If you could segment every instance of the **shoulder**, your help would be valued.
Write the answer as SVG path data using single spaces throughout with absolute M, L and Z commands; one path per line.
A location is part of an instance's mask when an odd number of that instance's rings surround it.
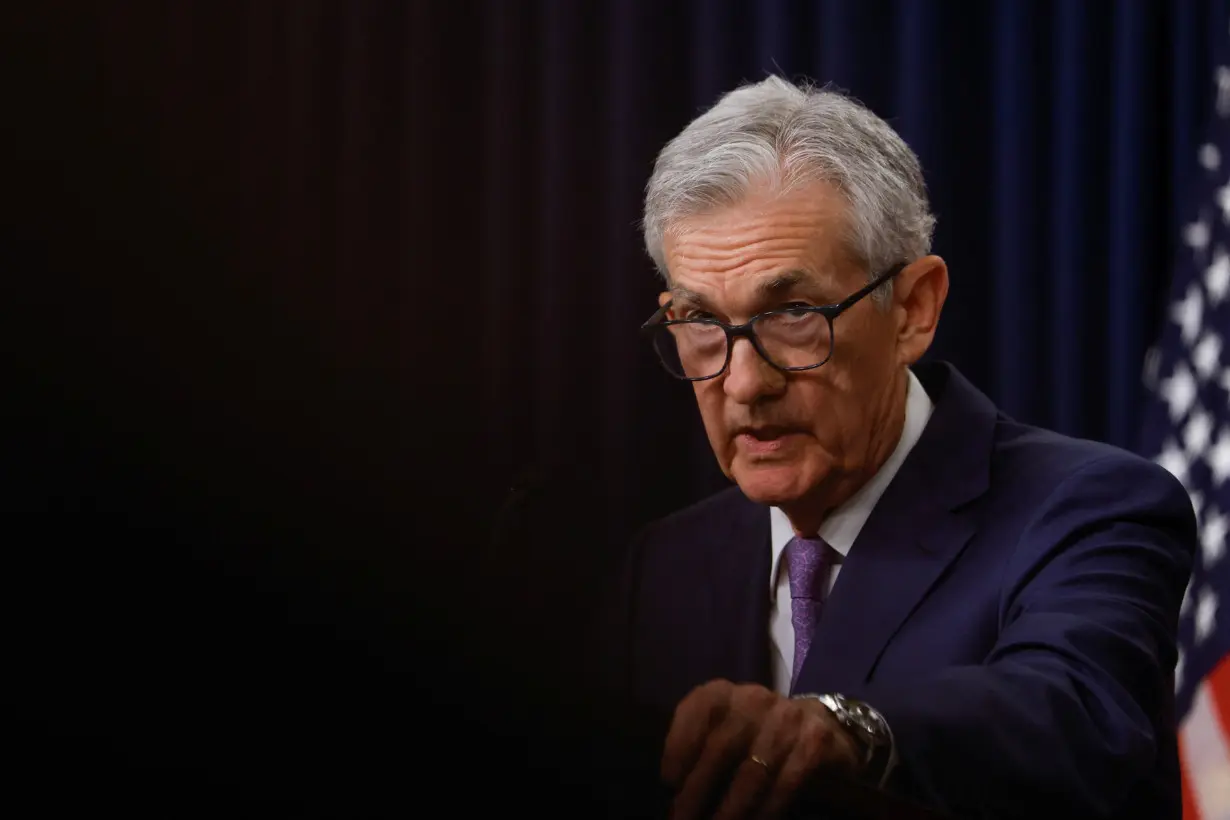
M 1197 545 L 1196 518 L 1191 499 L 1182 483 L 1163 467 L 1135 454 L 1107 444 L 1069 437 L 1005 420 L 993 456 L 991 489 L 995 496 L 992 515 L 1001 521 L 1012 521 L 1015 545 L 1006 569 L 1019 585 L 1061 569 L 1064 579 L 1116 572 L 1172 578 L 1180 595 Z
M 769 537 L 769 509 L 748 499 L 737 487 L 730 487 L 649 523 L 633 539 L 632 549 L 634 560 L 643 572 L 653 571 L 669 573 L 680 567 L 688 567 L 690 573 L 698 561 L 706 562 L 715 555 L 756 541 L 758 536 Z
M 770 531 L 769 508 L 751 501 L 736 487 L 731 487 L 650 523 L 633 540 L 627 555 L 625 585 L 635 589 L 640 597 L 679 600 L 685 589 L 698 590 L 713 580 L 715 572 L 721 573 L 721 567 L 740 567 L 743 574 L 757 571 L 758 562 L 768 560 Z
M 761 515 L 767 523 L 768 509 L 751 501 L 736 487 L 730 487 L 649 523 L 641 532 L 640 540 L 675 541 L 709 537 L 713 532 L 728 532 L 732 527 L 749 522 Z
M 1011 418 L 948 363 L 936 362 L 915 369 L 934 404 L 934 411 L 916 447 L 902 469 L 901 478 L 932 505 L 971 510 L 982 533 L 1005 549 L 1029 532 L 1034 522 L 1053 516 L 1056 510 L 1070 511 L 1086 530 L 1111 519 L 1128 517 L 1172 530 L 1184 538 L 1194 526 L 1192 505 L 1182 484 L 1163 467 L 1121 448 L 1036 427 Z
M 1164 498 L 1170 503 L 1187 495 L 1181 483 L 1162 467 L 1127 450 L 1091 440 L 1077 438 L 1017 421 L 1005 413 L 947 362 L 931 362 L 913 369 L 934 403 L 934 412 L 912 456 L 914 481 L 945 486 L 959 483 L 960 489 L 947 491 L 945 500 L 956 500 L 987 492 L 998 501 L 1007 499 L 1007 507 L 1016 514 L 1029 509 L 1049 498 L 1058 487 L 1097 481 L 1106 482 L 1131 498 Z
M 1105 443 L 1071 437 L 1001 417 L 998 422 L 991 462 L 991 483 L 993 491 L 1016 493 L 1022 507 L 1032 500 L 1044 506 L 1076 495 L 1110 508 L 1151 507 L 1170 508 L 1172 512 L 1191 512 L 1190 500 L 1183 485 L 1163 467 L 1134 453 Z
M 748 499 L 736 486 L 716 493 L 654 521 L 642 528 L 632 541 L 632 559 L 642 573 L 664 573 L 669 575 L 683 568 L 689 573 L 694 572 L 697 562 L 706 563 L 718 554 L 729 554 L 769 536 L 769 508 Z

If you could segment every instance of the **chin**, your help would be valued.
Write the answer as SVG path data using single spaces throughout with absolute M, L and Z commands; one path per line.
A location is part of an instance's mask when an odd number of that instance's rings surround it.
M 780 506 L 801 499 L 808 491 L 812 483 L 805 479 L 805 472 L 797 463 L 767 462 L 758 463 L 754 462 L 732 464 L 731 477 L 749 499 L 755 502 L 771 506 Z

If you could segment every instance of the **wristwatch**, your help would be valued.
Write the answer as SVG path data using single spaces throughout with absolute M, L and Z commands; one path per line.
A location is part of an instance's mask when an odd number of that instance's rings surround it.
M 817 700 L 829 710 L 840 725 L 848 732 L 863 756 L 861 769 L 864 777 L 882 788 L 896 763 L 895 747 L 891 731 L 882 715 L 870 705 L 837 693 L 823 694 L 804 694 L 795 696 L 796 698 Z

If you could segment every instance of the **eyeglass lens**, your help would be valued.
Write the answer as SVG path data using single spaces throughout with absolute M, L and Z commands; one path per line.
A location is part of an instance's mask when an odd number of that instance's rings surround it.
M 832 350 L 831 326 L 825 315 L 812 311 L 784 311 L 760 316 L 754 322 L 753 331 L 766 358 L 778 368 L 792 369 L 813 367 L 827 362 Z M 697 379 L 713 377 L 722 371 L 727 359 L 728 337 L 723 327 L 716 323 L 697 321 L 661 325 L 654 331 L 654 346 L 666 369 L 679 378 Z

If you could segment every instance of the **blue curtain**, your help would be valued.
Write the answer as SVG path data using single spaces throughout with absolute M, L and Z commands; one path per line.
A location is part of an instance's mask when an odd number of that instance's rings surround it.
M 380 2 L 182 2 L 126 10 L 94 5 L 21 29 L 13 50 L 46 67 L 42 81 L 15 84 L 14 94 L 35 97 L 23 157 L 47 156 L 39 196 L 57 179 L 61 198 L 98 223 L 121 219 L 114 191 L 135 192 L 141 178 L 163 235 L 189 236 L 215 263 L 191 289 L 154 274 L 131 288 L 217 309 L 178 314 L 147 310 L 124 321 L 192 352 L 145 374 L 153 383 L 184 382 L 185 360 L 200 373 L 250 372 L 243 390 L 267 394 L 268 422 L 281 440 L 340 440 L 388 475 L 429 474 L 475 512 L 494 509 L 510 478 L 525 464 L 567 462 L 602 490 L 600 518 L 627 528 L 722 486 L 689 392 L 663 375 L 635 330 L 653 310 L 658 285 L 637 233 L 642 191 L 657 150 L 694 116 L 735 85 L 773 72 L 843 87 L 893 123 L 920 155 L 939 220 L 934 249 L 949 261 L 953 287 L 932 355 L 952 360 L 1011 414 L 1031 422 L 1127 446 L 1135 442 L 1143 355 L 1157 328 L 1176 236 L 1176 206 L 1209 103 L 1203 78 L 1226 0 L 1079 2 L 892 0 L 694 0 Z M 315 424 L 278 415 L 289 394 L 314 411 Z M 215 396 L 190 378 L 186 392 L 205 407 Z M 44 126 L 71 111 L 87 112 L 55 129 Z M 424 436 L 412 418 L 437 415 Z M 230 323 L 231 342 L 206 345 Z M 179 412 L 152 401 L 142 413 Z M 389 478 L 389 496 L 405 490 Z
M 939 222 L 934 249 L 950 263 L 952 290 L 932 355 L 953 361 L 1010 414 L 1030 422 L 1128 447 L 1135 443 L 1143 356 L 1157 329 L 1176 237 L 1176 211 L 1199 129 L 1210 108 L 1204 83 L 1211 37 L 1222 36 L 1223 2 L 1040 2 L 1005 0 L 984 3 L 698 0 L 668 15 L 656 1 L 602 3 L 543 2 L 532 8 L 491 3 L 484 17 L 488 86 L 483 192 L 489 253 L 514 252 L 489 264 L 492 323 L 490 405 L 506 408 L 518 385 L 532 384 L 512 414 L 492 417 L 494 441 L 533 440 L 533 454 L 568 453 L 596 469 L 607 486 L 643 488 L 636 510 L 658 512 L 721 485 L 685 390 L 661 377 L 631 331 L 652 311 L 655 284 L 635 231 L 641 192 L 656 149 L 724 91 L 771 72 L 838 85 L 891 121 L 921 156 Z M 528 318 L 535 330 L 516 347 L 502 344 L 516 324 Z M 510 222 L 508 201 L 524 206 Z

